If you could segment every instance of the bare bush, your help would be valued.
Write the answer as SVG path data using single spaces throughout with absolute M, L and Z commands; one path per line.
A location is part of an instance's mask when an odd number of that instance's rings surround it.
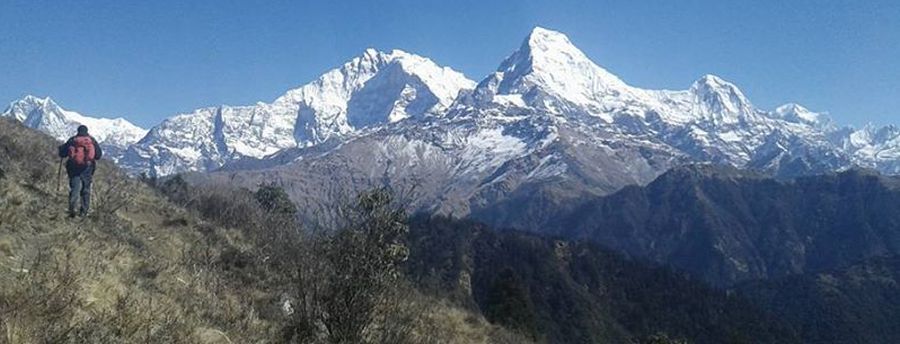
M 95 201 L 96 214 L 102 217 L 113 217 L 120 210 L 132 204 L 134 199 L 133 187 L 127 177 L 121 176 L 114 176 L 96 180 L 100 183 L 94 183 L 96 191 L 94 191 L 92 196 Z
M 141 172 L 138 177 L 138 180 L 150 187 L 155 188 L 158 186 L 158 178 L 155 174 L 151 175 L 149 175 L 145 172 Z
M 15 165 L 9 166 L 16 169 L 23 178 L 19 181 L 27 185 L 36 187 L 49 182 L 55 170 L 44 157 L 55 154 L 56 150 L 51 141 L 37 133 L 25 131 L 21 125 L 7 119 L 0 119 L 0 159 L 7 161 L 16 161 Z M 11 174 L 17 171 L 6 171 Z
M 193 187 L 186 183 L 179 175 L 168 180 L 160 187 L 160 191 L 173 201 L 196 211 L 204 218 L 222 226 L 240 229 L 250 233 L 265 225 L 265 215 L 250 190 L 237 189 L 224 185 L 210 185 L 203 187 Z
M 69 321 L 78 305 L 76 276 L 68 259 L 62 262 L 52 260 L 50 256 L 42 252 L 38 254 L 33 263 L 16 268 L 17 275 L 9 281 L 4 281 L 4 286 L 0 291 L 0 325 L 5 331 L 7 342 L 14 343 L 32 340 L 43 342 L 60 342 L 68 337 L 76 326 Z
M 405 211 L 394 203 L 390 193 L 380 189 L 360 194 L 356 203 L 350 207 L 349 225 L 308 245 L 306 249 L 322 259 L 300 259 L 295 282 L 295 294 L 296 306 L 286 333 L 286 339 L 303 342 L 357 343 L 376 342 L 379 337 L 378 318 L 394 305 L 391 292 L 401 278 L 399 266 L 406 258 L 407 251 L 403 241 L 408 230 Z
M 11 259 L 0 262 L 0 335 L 0 343 L 114 343 L 137 342 L 176 342 L 168 339 L 178 336 L 171 324 L 176 313 L 171 310 L 171 305 L 154 305 L 151 309 L 144 298 L 130 298 L 128 307 L 121 307 L 115 312 L 96 306 L 90 298 L 86 299 L 84 288 L 89 279 L 98 277 L 97 272 L 107 269 L 101 260 L 87 259 L 81 251 L 85 234 L 91 236 L 98 232 L 82 231 L 64 233 L 56 232 L 30 242 L 34 247 L 0 248 L 5 259 L 8 253 Z M 16 242 L 29 233 L 13 233 L 5 232 L 12 241 Z M 129 323 L 139 332 L 131 333 L 128 327 L 122 327 L 125 321 Z M 20 262 L 12 267 L 7 262 Z
M 225 185 L 207 185 L 203 187 L 192 187 L 180 177 L 176 176 L 162 183 L 159 190 L 174 201 L 196 211 L 204 218 L 223 227 L 239 229 L 251 244 L 253 265 L 265 269 L 273 268 L 277 270 L 285 269 L 297 259 L 296 252 L 303 234 L 296 219 L 296 209 L 282 189 L 273 185 L 263 185 L 255 193 L 245 189 L 238 189 Z M 216 233 L 212 233 L 212 227 L 205 227 L 211 230 L 203 232 L 207 239 L 217 238 Z
M 154 181 L 154 184 L 157 185 L 158 189 L 172 201 L 180 205 L 187 205 L 192 198 L 190 192 L 190 185 L 185 181 L 181 175 L 176 175 L 168 179 L 167 179 L 160 185 L 158 181 Z
M 6 280 L 0 288 L 0 327 L 3 331 L 5 343 L 25 343 L 29 342 L 52 343 L 88 343 L 155 342 L 177 343 L 188 336 L 186 328 L 170 305 L 154 304 L 152 298 L 137 298 L 127 294 L 118 296 L 116 303 L 111 309 L 87 307 L 87 303 L 79 297 L 79 269 L 68 254 L 62 259 L 54 258 L 51 252 L 42 252 L 36 256 L 32 262 L 16 269 L 19 274 L 10 280 Z
M 111 309 L 105 309 L 92 313 L 92 321 L 80 324 L 71 332 L 69 342 L 78 343 L 104 343 L 127 342 L 160 343 L 184 343 L 190 335 L 187 327 L 173 307 L 155 302 L 153 298 L 138 298 L 128 294 L 117 296 L 115 303 Z
M 204 224 L 197 227 L 203 238 L 186 246 L 184 251 L 185 265 L 194 267 L 195 276 L 205 276 L 202 283 L 216 296 L 229 285 L 252 286 L 264 291 L 265 296 L 256 298 L 262 303 L 238 308 L 260 310 L 259 316 L 281 324 L 278 342 L 313 343 L 512 343 L 527 341 L 522 337 L 492 326 L 483 319 L 447 305 L 435 306 L 433 300 L 419 295 L 403 276 L 401 266 L 406 258 L 407 216 L 404 205 L 396 200 L 389 189 L 378 189 L 362 193 L 351 203 L 341 208 L 342 224 L 337 230 L 317 232 L 301 229 L 296 219 L 296 209 L 278 185 L 264 184 L 255 192 L 223 185 L 207 185 L 201 188 L 190 186 L 178 177 L 158 184 L 163 193 L 194 210 L 211 222 L 239 230 L 252 245 L 241 247 L 231 246 L 219 227 Z M 205 302 L 197 308 L 220 309 L 216 314 L 232 314 L 224 304 Z M 221 321 L 231 324 L 243 320 L 236 318 Z

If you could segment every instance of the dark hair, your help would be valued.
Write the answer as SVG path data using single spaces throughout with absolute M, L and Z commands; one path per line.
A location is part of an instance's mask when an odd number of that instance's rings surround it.
M 87 126 L 83 125 L 81 125 L 77 127 L 77 134 L 82 135 L 86 135 L 88 134 L 88 130 Z

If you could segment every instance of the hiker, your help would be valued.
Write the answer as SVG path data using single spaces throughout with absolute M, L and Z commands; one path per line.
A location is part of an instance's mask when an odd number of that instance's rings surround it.
M 88 214 L 90 203 L 92 178 L 95 171 L 96 165 L 95 161 L 102 157 L 102 151 L 100 146 L 95 139 L 88 134 L 88 128 L 84 125 L 80 125 L 77 129 L 77 134 L 69 139 L 66 143 L 60 146 L 58 154 L 60 158 L 68 158 L 66 164 L 66 170 L 69 180 L 70 191 L 69 193 L 68 216 L 73 219 L 76 215 L 75 211 L 80 199 L 80 208 L 77 215 L 83 217 Z

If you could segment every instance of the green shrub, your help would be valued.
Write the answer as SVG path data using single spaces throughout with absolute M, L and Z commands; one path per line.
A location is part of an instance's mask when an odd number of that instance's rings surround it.
M 255 193 L 255 198 L 266 212 L 280 216 L 293 217 L 297 214 L 297 209 L 295 205 L 290 199 L 288 195 L 282 188 L 272 183 L 260 185 L 259 189 Z
M 488 291 L 483 312 L 486 318 L 490 321 L 520 333 L 527 334 L 533 339 L 538 338 L 538 331 L 535 311 L 526 287 L 522 281 L 517 277 L 512 269 L 506 267 L 499 275 L 491 285 Z
M 190 200 L 190 189 L 189 185 L 180 174 L 172 177 L 164 181 L 160 187 L 159 185 L 159 190 L 171 200 L 177 203 L 184 205 Z

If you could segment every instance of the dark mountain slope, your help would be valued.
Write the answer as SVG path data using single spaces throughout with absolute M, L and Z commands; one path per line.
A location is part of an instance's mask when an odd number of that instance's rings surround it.
M 479 224 L 441 219 L 419 219 L 412 224 L 410 266 L 411 274 L 418 277 L 419 283 L 439 292 L 455 295 L 458 302 L 480 309 L 491 321 L 529 333 L 554 343 L 581 343 L 598 342 L 623 343 L 661 333 L 677 338 L 685 338 L 694 343 L 781 343 L 798 342 L 791 333 L 761 311 L 742 299 L 708 287 L 683 275 L 673 273 L 665 269 L 627 259 L 589 243 L 554 240 L 520 232 L 506 231 L 497 232 Z
M 547 225 L 547 231 L 572 238 L 588 238 L 610 248 L 686 270 L 716 285 L 726 285 L 743 280 L 774 277 L 833 268 L 868 257 L 890 253 L 900 253 L 900 193 L 897 180 L 862 170 L 850 170 L 842 173 L 780 181 L 730 168 L 701 165 L 673 169 L 645 187 L 627 187 L 612 195 L 595 199 L 559 216 Z
M 900 329 L 897 325 L 900 316 L 900 256 L 872 258 L 847 267 L 826 272 L 791 276 L 770 281 L 748 283 L 737 288 L 745 295 L 775 313 L 799 330 L 806 342 L 817 343 L 900 343 Z

